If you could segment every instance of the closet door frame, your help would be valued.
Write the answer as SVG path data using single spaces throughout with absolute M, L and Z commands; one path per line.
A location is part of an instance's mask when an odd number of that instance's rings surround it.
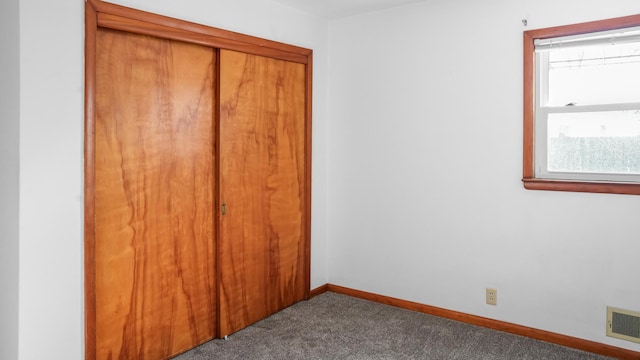
M 85 359 L 92 360 L 96 358 L 96 318 L 95 277 L 96 273 L 95 250 L 95 136 L 94 127 L 96 118 L 95 107 L 96 85 L 96 35 L 99 28 L 116 30 L 197 44 L 219 49 L 226 49 L 304 64 L 306 68 L 305 99 L 305 179 L 304 232 L 303 236 L 305 280 L 305 299 L 309 298 L 310 290 L 311 175 L 311 148 L 312 50 L 295 46 L 194 23 L 95 0 L 87 0 L 85 4 L 85 93 L 84 154 L 84 249 L 85 335 Z M 216 199 L 216 215 L 218 225 L 220 221 L 220 205 Z M 219 160 L 216 156 L 215 168 L 219 169 Z M 220 227 L 216 226 L 216 239 L 218 239 Z M 216 150 L 220 139 L 216 139 Z M 216 128 L 216 138 L 220 134 Z

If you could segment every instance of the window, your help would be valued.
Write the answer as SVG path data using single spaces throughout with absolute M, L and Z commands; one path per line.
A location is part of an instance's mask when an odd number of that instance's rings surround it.
M 640 194 L 640 15 L 566 26 L 528 31 L 524 32 L 524 147 L 523 182 L 526 189 Z

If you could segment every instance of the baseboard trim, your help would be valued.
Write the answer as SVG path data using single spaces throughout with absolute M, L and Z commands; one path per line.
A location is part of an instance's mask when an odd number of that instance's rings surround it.
M 445 309 L 409 301 L 376 294 L 331 284 L 325 284 L 311 291 L 311 298 L 326 292 L 333 292 L 375 302 L 393 306 L 466 323 L 535 339 L 602 355 L 625 360 L 635 360 L 640 359 L 640 352 L 638 352 L 578 338 L 519 325 Z
M 312 298 L 322 294 L 328 291 L 329 287 L 329 284 L 325 284 L 321 286 L 310 291 L 310 298 Z

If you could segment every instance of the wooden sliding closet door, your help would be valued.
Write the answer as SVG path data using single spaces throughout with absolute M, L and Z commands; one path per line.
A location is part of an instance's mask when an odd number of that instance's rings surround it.
M 220 337 L 230 334 L 304 298 L 306 285 L 305 248 L 306 179 L 305 174 L 305 65 L 297 63 L 226 50 L 220 50 L 220 202 L 226 204 L 226 215 L 221 216 L 219 251 Z
M 95 322 L 97 359 L 162 359 L 191 348 L 216 336 L 216 299 L 214 226 L 215 220 L 214 98 L 215 50 L 202 46 L 112 30 L 98 29 L 96 43 L 95 197 Z

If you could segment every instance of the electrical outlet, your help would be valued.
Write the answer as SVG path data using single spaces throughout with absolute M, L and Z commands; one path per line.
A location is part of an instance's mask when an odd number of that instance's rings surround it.
M 486 288 L 486 303 L 490 305 L 497 305 L 497 290 L 495 289 L 490 288 Z

